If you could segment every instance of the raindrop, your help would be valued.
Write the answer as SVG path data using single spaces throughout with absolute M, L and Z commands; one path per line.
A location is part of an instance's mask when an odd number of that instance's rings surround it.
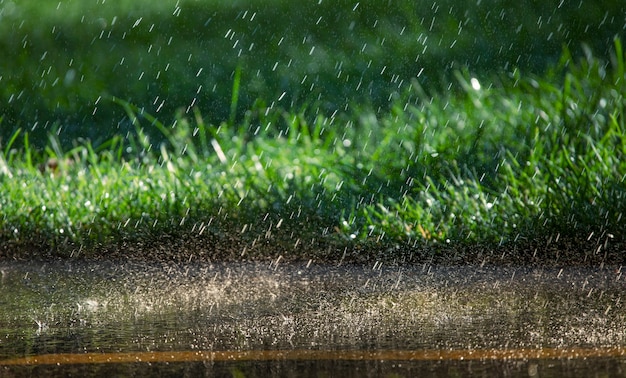
M 132 28 L 136 28 L 141 22 L 143 18 L 144 17 L 140 17 L 140 18 L 136 20 L 132 27 Z
M 477 91 L 481 89 L 481 86 L 479 81 L 475 78 L 471 78 L 470 81 L 472 88 Z

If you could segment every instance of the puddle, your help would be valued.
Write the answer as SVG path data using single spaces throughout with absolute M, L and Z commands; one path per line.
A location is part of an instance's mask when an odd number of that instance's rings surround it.
M 253 376 L 288 376 L 326 372 L 345 375 L 433 375 L 447 375 L 451 372 L 529 376 L 549 372 L 566 376 L 568 371 L 604 372 L 613 376 L 626 374 L 626 322 L 622 296 L 626 286 L 620 267 L 568 268 L 441 266 L 332 266 L 309 263 L 294 264 L 252 263 L 207 263 L 65 262 L 43 263 L 0 263 L 0 372 L 22 375 L 106 374 L 115 371 L 136 375 L 150 375 L 156 368 L 178 375 Z

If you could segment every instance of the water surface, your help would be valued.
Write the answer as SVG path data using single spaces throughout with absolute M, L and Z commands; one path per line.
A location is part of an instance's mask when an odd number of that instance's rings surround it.
M 61 261 L 29 263 L 1 263 L 0 300 L 0 371 L 18 374 L 102 374 L 120 369 L 134 375 L 149 375 L 154 369 L 194 375 L 200 370 L 206 375 L 287 376 L 300 372 L 365 372 L 376 376 L 389 374 L 412 375 L 416 373 L 434 375 L 452 370 L 464 373 L 528 375 L 553 372 L 566 376 L 568 371 L 605 371 L 611 375 L 626 374 L 626 325 L 622 294 L 626 285 L 620 267 L 564 268 L 468 266 L 388 266 L 384 264 L 333 266 L 309 262 L 282 264 L 278 262 L 250 263 L 197 263 Z M 115 361 L 108 363 L 88 361 L 86 357 L 118 354 L 143 362 Z M 191 352 L 201 357 L 185 361 L 172 358 Z M 172 359 L 144 360 L 150 355 L 158 356 L 167 351 Z M 60 355 L 83 355 L 76 360 L 61 359 Z M 258 362 L 260 352 L 269 354 L 265 361 Z

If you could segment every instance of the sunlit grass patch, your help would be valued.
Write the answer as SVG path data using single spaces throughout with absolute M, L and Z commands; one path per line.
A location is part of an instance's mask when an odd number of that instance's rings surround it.
M 380 195 L 380 199 L 362 212 L 367 220 L 360 228 L 361 235 L 384 234 L 393 239 L 500 242 L 543 236 L 550 232 L 572 235 L 597 233 L 614 236 L 621 233 L 621 222 L 624 210 L 624 182 L 626 171 L 624 164 L 624 88 L 623 55 L 620 44 L 616 41 L 616 53 L 612 67 L 590 57 L 576 64 L 566 52 L 559 70 L 546 79 L 513 76 L 488 89 L 480 89 L 470 86 L 468 78 L 460 77 L 464 92 L 459 96 L 435 97 L 378 121 L 398 131 L 376 147 L 375 154 L 394 158 L 376 161 L 382 180 L 395 183 L 402 195 Z
M 164 233 L 190 238 L 214 235 L 231 242 L 234 255 L 243 256 L 255 247 L 261 256 L 264 243 L 280 243 L 281 255 L 298 254 L 303 247 L 330 246 L 333 255 L 368 247 L 383 249 L 393 246 L 418 249 L 425 246 L 499 245 L 551 238 L 569 237 L 598 240 L 596 254 L 609 241 L 623 241 L 621 224 L 625 208 L 625 109 L 624 53 L 618 40 L 611 63 L 590 56 L 577 62 L 565 50 L 560 64 L 544 77 L 529 77 L 519 73 L 482 79 L 465 72 L 458 72 L 456 91 L 428 95 L 416 80 L 407 92 L 396 97 L 388 113 L 368 109 L 324 114 L 307 108 L 283 109 L 258 102 L 236 125 L 233 118 L 218 125 L 207 124 L 199 111 L 181 114 L 169 125 L 127 101 L 110 99 L 126 112 L 134 132 L 97 145 L 77 139 L 72 148 L 65 150 L 54 133 L 43 150 L 30 146 L 28 132 L 19 131 L 1 144 L 0 169 L 0 235 L 5 245 L 18 251 L 30 242 L 54 254 L 77 255 L 124 241 L 143 242 L 157 239 Z M 238 78 L 233 82 L 232 109 L 237 108 Z

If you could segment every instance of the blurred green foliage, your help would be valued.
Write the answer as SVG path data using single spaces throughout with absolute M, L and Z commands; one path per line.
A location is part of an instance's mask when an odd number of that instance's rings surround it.
M 241 67 L 238 113 L 240 119 L 248 109 L 310 107 L 313 114 L 346 110 L 357 105 L 390 108 L 390 98 L 406 89 L 414 78 L 428 91 L 446 89 L 454 71 L 463 68 L 479 76 L 515 70 L 539 74 L 558 60 L 565 45 L 575 57 L 582 55 L 585 44 L 599 57 L 607 56 L 615 35 L 624 34 L 626 7 L 622 2 L 564 1 L 556 2 L 479 0 L 467 3 L 450 0 L 434 1 L 263 1 L 227 1 L 167 0 L 159 2 L 118 0 L 64 0 L 51 2 L 0 0 L 0 141 L 5 141 L 19 128 L 29 131 L 34 146 L 45 144 L 48 132 L 56 132 L 64 145 L 77 138 L 88 138 L 96 144 L 134 130 L 123 109 L 111 100 L 112 96 L 129 101 L 167 123 L 196 106 L 211 124 L 230 119 L 232 86 L 236 67 Z

